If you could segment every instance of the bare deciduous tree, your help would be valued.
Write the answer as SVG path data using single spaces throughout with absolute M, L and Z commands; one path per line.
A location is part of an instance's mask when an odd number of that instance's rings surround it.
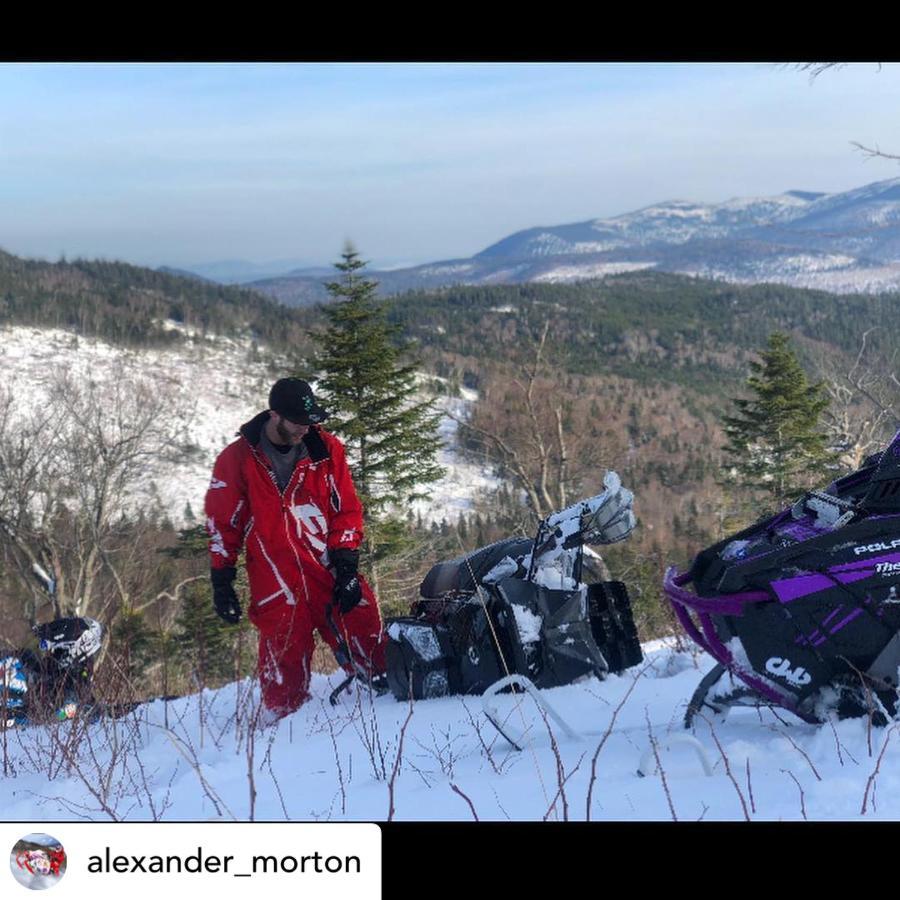
M 122 367 L 102 382 L 79 378 L 66 370 L 52 377 L 44 397 L 30 409 L 22 409 L 7 390 L 0 395 L 0 549 L 33 597 L 25 616 L 33 623 L 43 598 L 32 575 L 35 564 L 47 572 L 56 584 L 52 599 L 55 615 L 102 615 L 112 602 L 128 607 L 131 593 L 122 569 L 142 558 L 139 539 L 122 546 L 121 533 L 126 520 L 140 518 L 152 479 L 176 453 L 185 415 L 175 392 L 156 382 L 130 375 Z M 102 571 L 115 588 L 101 596 L 96 583 Z
M 863 333 L 855 361 L 847 372 L 827 379 L 825 385 L 832 403 L 825 414 L 826 425 L 833 446 L 841 450 L 840 462 L 850 469 L 859 468 L 865 458 L 883 445 L 900 423 L 900 381 L 897 377 L 895 367 L 897 352 L 893 353 L 888 365 L 872 363 L 867 344 L 871 329 Z
M 568 400 L 560 395 L 559 385 L 549 377 L 550 370 L 546 355 L 551 323 L 546 320 L 533 344 L 530 361 L 510 380 L 506 403 L 494 401 L 468 419 L 456 418 L 464 436 L 479 446 L 486 456 L 523 494 L 535 522 L 575 500 L 575 492 L 600 486 L 603 453 L 596 438 L 586 426 L 578 427 L 577 418 L 579 414 Z

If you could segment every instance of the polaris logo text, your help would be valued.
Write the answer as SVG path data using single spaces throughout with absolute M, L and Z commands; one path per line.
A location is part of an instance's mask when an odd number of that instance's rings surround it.
M 890 575 L 900 573 L 900 562 L 883 562 L 875 564 L 875 569 L 876 573 L 884 575 Z
M 900 547 L 900 537 L 890 542 L 881 542 L 855 547 L 853 552 L 857 555 L 862 555 L 870 553 L 893 550 Z
M 800 687 L 807 685 L 811 682 L 812 677 L 806 670 L 798 665 L 795 669 L 789 659 L 774 657 L 767 660 L 766 665 L 766 670 L 771 674 L 783 679 L 792 685 Z

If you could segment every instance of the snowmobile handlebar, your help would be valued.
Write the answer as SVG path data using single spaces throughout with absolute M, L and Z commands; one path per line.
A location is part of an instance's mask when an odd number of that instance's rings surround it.
M 540 522 L 535 539 L 529 569 L 529 580 L 537 569 L 550 563 L 566 551 L 587 544 L 612 544 L 626 539 L 636 527 L 636 519 L 632 507 L 634 497 L 632 492 L 622 487 L 620 477 L 613 471 L 608 471 L 604 478 L 604 491 L 550 515 Z

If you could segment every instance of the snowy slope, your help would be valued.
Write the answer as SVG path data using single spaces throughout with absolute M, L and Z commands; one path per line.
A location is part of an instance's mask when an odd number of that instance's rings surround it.
M 193 340 L 172 349 L 132 351 L 57 329 L 0 327 L 0 387 L 11 390 L 22 411 L 41 407 L 53 374 L 68 369 L 80 379 L 90 378 L 104 385 L 125 372 L 151 381 L 159 391 L 170 397 L 172 414 L 181 422 L 183 452 L 178 466 L 162 465 L 145 480 L 145 496 L 156 497 L 176 525 L 184 522 L 187 503 L 195 516 L 200 516 L 214 458 L 234 437 L 238 427 L 266 406 L 271 382 L 291 372 L 286 361 L 270 355 L 262 348 L 258 355 L 252 354 L 250 342 L 221 337 L 211 340 Z M 434 487 L 432 499 L 415 506 L 426 521 L 454 520 L 460 510 L 470 507 L 473 498 L 496 482 L 486 469 L 459 460 L 454 452 L 456 421 L 445 417 L 440 426 L 445 445 L 439 460 L 448 472 Z M 461 416 L 474 397 L 470 391 L 465 398 L 442 398 L 444 407 Z
M 859 188 L 837 194 L 823 196 L 810 203 L 800 216 L 794 218 L 791 227 L 798 230 L 817 229 L 841 230 L 845 231 L 874 228 L 900 223 L 900 179 L 895 178 L 869 184 Z
M 445 413 L 439 424 L 439 435 L 443 445 L 438 455 L 438 462 L 445 470 L 444 476 L 432 486 L 429 500 L 413 501 L 412 509 L 427 522 L 434 521 L 439 522 L 445 517 L 449 523 L 456 523 L 460 512 L 471 509 L 474 497 L 482 497 L 500 485 L 488 466 L 478 466 L 462 459 L 458 451 L 458 419 L 464 419 L 468 409 L 477 399 L 477 392 L 461 387 L 461 397 L 441 397 L 436 403 Z
M 569 739 L 555 723 L 549 729 L 530 700 L 504 695 L 495 700 L 513 728 L 533 736 L 524 752 L 514 751 L 485 719 L 479 698 L 452 697 L 406 705 L 388 697 L 344 696 L 336 709 L 326 701 L 333 682 L 315 675 L 311 702 L 273 728 L 248 731 L 256 692 L 246 682 L 170 703 L 166 714 L 162 701 L 144 708 L 140 716 L 89 726 L 69 763 L 59 761 L 59 748 L 71 739 L 72 723 L 11 733 L 0 739 L 0 791 L 3 819 L 47 821 L 74 818 L 147 820 L 226 819 L 321 820 L 385 820 L 410 820 L 497 820 L 586 819 L 589 793 L 591 820 L 707 820 L 894 819 L 900 816 L 900 760 L 897 727 L 868 729 L 865 720 L 851 720 L 815 727 L 766 711 L 734 710 L 724 724 L 699 724 L 694 734 L 713 771 L 705 775 L 695 748 L 676 743 L 686 702 L 710 661 L 659 642 L 645 648 L 646 664 L 622 675 L 543 692 L 578 735 Z M 41 765 L 55 751 L 58 764 L 50 777 Z M 648 777 L 639 777 L 636 770 L 646 753 Z M 655 744 L 664 777 L 655 774 Z M 113 766 L 114 778 L 101 778 Z
M 735 198 L 715 205 L 682 200 L 667 201 L 614 217 L 546 228 L 535 228 L 516 233 L 485 249 L 476 257 L 541 257 L 553 255 L 591 254 L 619 248 L 642 246 L 655 243 L 680 244 L 690 240 L 729 237 L 743 229 L 789 222 L 806 214 L 812 204 L 806 197 L 792 192 L 769 198 Z
M 760 236 L 777 225 L 784 234 L 814 230 L 840 230 L 846 232 L 883 227 L 900 221 L 900 179 L 891 179 L 833 195 L 818 195 L 794 191 L 771 197 L 734 198 L 720 203 L 701 203 L 685 200 L 671 200 L 613 217 L 544 228 L 533 228 L 518 232 L 487 248 L 475 257 L 532 257 L 597 253 L 612 249 L 657 244 L 680 244 L 699 239 L 737 238 L 751 234 Z

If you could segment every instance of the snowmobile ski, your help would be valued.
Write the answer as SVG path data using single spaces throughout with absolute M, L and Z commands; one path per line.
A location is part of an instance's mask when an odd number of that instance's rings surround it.
M 496 682 L 486 689 L 482 696 L 482 704 L 485 715 L 498 731 L 516 750 L 521 751 L 528 745 L 528 739 L 524 732 L 520 734 L 511 727 L 508 720 L 503 721 L 493 701 L 497 694 L 511 688 L 519 688 L 530 696 L 543 712 L 557 724 L 569 739 L 576 740 L 581 737 L 553 707 L 528 678 L 518 674 L 512 674 Z

